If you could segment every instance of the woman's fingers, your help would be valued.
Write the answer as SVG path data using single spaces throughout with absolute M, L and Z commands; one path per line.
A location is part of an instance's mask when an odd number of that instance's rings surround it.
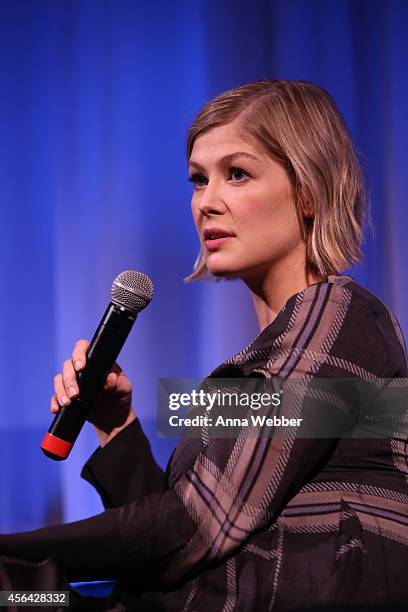
M 104 389 L 107 390 L 112 391 L 116 389 L 118 376 L 116 373 L 111 371 L 108 375 L 105 382 Z
M 62 374 L 63 384 L 66 391 L 66 396 L 70 399 L 79 394 L 79 390 L 76 378 L 76 372 L 74 368 L 72 360 L 69 359 L 64 362 Z
M 105 382 L 104 389 L 111 392 L 116 392 L 120 395 L 125 395 L 131 393 L 132 389 L 132 385 L 131 381 L 127 378 L 123 372 L 120 367 L 116 363 L 114 367 L 109 374 Z M 112 370 L 115 369 L 115 371 Z
M 69 404 L 72 398 L 78 396 L 79 390 L 76 378 L 76 372 L 84 368 L 86 361 L 86 353 L 90 343 L 88 340 L 82 339 L 75 344 L 71 359 L 66 360 L 63 365 L 62 372 L 54 377 L 54 385 L 55 395 L 52 396 L 50 403 L 50 408 L 52 412 L 57 412 L 60 406 L 65 406 Z
M 67 359 L 63 364 L 62 371 L 54 377 L 54 390 L 55 392 L 50 401 L 50 409 L 52 413 L 57 413 L 61 406 L 68 406 L 73 398 L 77 397 L 79 393 L 79 388 L 77 380 L 77 373 L 82 370 L 86 366 L 87 358 L 87 352 L 90 342 L 84 339 L 80 339 L 75 345 L 72 354 L 71 359 Z M 104 390 L 109 392 L 107 396 L 116 401 L 116 394 L 119 402 L 123 402 L 127 396 L 131 397 L 132 385 L 130 380 L 126 378 L 121 367 L 116 362 L 112 368 L 105 381 Z
M 54 378 L 54 388 L 57 401 L 60 406 L 64 406 L 70 403 L 68 395 L 64 385 L 63 380 L 62 374 L 57 374 Z
M 52 413 L 57 413 L 59 410 L 59 406 L 56 395 L 55 394 L 51 397 L 50 404 L 50 409 Z
M 129 378 L 127 378 L 122 372 L 122 374 L 118 376 L 117 380 L 116 389 L 120 395 L 124 395 L 131 394 L 132 392 L 132 384 Z
M 72 362 L 74 367 L 77 372 L 83 369 L 86 363 L 86 353 L 90 343 L 88 340 L 82 339 L 77 341 L 74 348 L 72 355 Z
M 121 367 L 116 363 L 114 363 L 106 379 L 104 387 L 105 390 L 114 391 L 117 387 L 119 378 L 125 377 L 124 373 Z

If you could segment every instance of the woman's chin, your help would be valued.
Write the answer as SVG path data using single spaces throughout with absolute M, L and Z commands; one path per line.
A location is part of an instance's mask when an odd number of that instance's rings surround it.
M 227 278 L 231 279 L 235 278 L 239 278 L 239 270 L 233 267 L 221 266 L 209 266 L 207 263 L 207 271 L 213 276 L 217 278 Z
M 225 257 L 225 254 L 218 253 L 212 253 L 205 258 L 207 271 L 216 278 L 239 278 L 242 271 L 242 266 L 238 265 L 237 258 L 229 257 Z
M 221 266 L 221 262 L 217 262 L 217 266 L 213 260 L 212 262 L 206 262 L 207 272 L 217 279 L 235 280 L 239 279 L 247 283 L 258 283 L 266 273 L 264 267 L 242 266 L 238 266 L 235 264 L 226 265 L 225 262 Z

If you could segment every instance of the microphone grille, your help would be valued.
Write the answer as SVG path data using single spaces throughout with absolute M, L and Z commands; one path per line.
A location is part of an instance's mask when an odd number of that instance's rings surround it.
M 147 306 L 151 300 L 153 295 L 153 284 L 150 278 L 143 273 L 131 270 L 120 273 L 113 282 L 111 291 L 112 301 L 115 305 L 125 308 L 137 314 Z

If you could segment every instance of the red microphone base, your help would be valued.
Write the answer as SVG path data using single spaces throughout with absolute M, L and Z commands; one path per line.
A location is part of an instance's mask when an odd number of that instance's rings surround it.
M 42 450 L 46 456 L 55 460 L 63 460 L 67 458 L 73 446 L 73 444 L 62 439 L 47 432 L 42 442 L 41 447 Z

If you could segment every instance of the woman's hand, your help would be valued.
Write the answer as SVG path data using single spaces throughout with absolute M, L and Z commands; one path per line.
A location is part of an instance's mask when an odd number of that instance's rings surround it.
M 94 404 L 87 418 L 95 427 L 101 446 L 105 445 L 120 431 L 135 419 L 135 414 L 131 406 L 132 388 L 131 382 L 124 374 L 119 365 L 114 364 L 106 379 L 104 387 Z M 72 399 L 78 396 L 79 390 L 76 378 L 76 374 L 86 366 L 86 354 L 89 344 L 88 340 L 79 340 L 75 345 L 71 359 L 67 359 L 63 365 L 62 373 L 57 374 L 54 378 L 54 386 L 55 394 L 51 397 L 50 407 L 52 413 L 56 413 L 63 407 L 68 409 Z

